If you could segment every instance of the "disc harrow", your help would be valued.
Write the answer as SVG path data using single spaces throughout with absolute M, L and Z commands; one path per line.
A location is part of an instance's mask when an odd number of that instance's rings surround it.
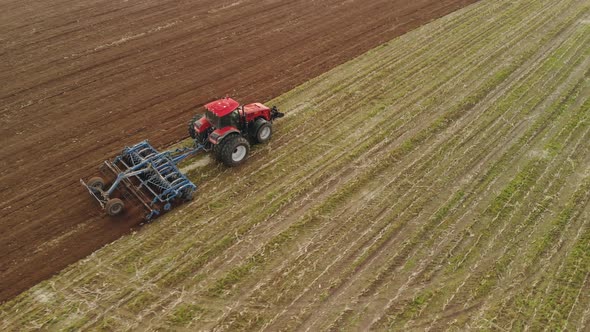
M 86 183 L 81 179 L 81 183 L 88 189 L 91 195 L 97 199 L 103 209 L 110 215 L 120 214 L 124 208 L 124 203 L 122 198 L 135 197 L 148 212 L 144 219 L 149 220 L 166 211 L 172 210 L 173 206 L 192 199 L 193 194 L 197 188 L 177 167 L 178 163 L 204 149 L 203 145 L 197 144 L 191 148 L 178 149 L 173 151 L 159 152 L 146 140 L 125 149 L 111 161 L 105 161 L 103 167 L 115 175 L 114 181 L 108 187 L 102 178 L 98 177 L 92 178 Z

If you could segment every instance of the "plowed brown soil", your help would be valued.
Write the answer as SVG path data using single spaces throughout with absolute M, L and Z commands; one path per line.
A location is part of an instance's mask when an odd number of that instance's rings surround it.
M 373 0 L 279 1 L 275 0 L 129 1 L 63 0 L 48 2 L 12 0 L 0 3 L 0 157 L 0 302 L 10 298 L 133 229 L 140 221 L 132 215 L 113 219 L 104 217 L 78 181 L 96 173 L 97 166 L 125 146 L 147 138 L 156 146 L 164 147 L 187 136 L 185 124 L 198 107 L 210 99 L 228 94 L 243 102 L 264 101 L 293 87 L 396 36 L 475 1 L 471 0 Z

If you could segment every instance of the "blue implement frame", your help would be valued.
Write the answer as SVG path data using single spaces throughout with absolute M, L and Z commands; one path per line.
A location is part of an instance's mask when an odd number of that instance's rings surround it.
M 121 184 L 142 203 L 148 212 L 145 219 L 149 220 L 159 215 L 162 209 L 166 211 L 171 210 L 175 201 L 190 200 L 197 187 L 178 169 L 177 164 L 201 151 L 205 150 L 205 146 L 196 142 L 194 146 L 165 152 L 159 152 L 146 140 L 133 146 L 125 148 L 120 155 L 116 156 L 112 162 L 105 161 L 104 165 L 117 176 L 114 181 L 108 188 L 98 188 L 90 186 L 80 179 L 80 181 L 105 210 L 107 202 L 111 199 L 114 192 L 119 189 Z

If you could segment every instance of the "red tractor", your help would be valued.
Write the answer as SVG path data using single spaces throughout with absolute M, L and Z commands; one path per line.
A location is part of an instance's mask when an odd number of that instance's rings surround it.
M 214 101 L 205 105 L 206 110 L 204 115 L 200 114 L 196 116 L 190 121 L 188 129 L 189 135 L 207 150 L 212 150 L 218 160 L 229 166 L 237 166 L 245 160 L 250 150 L 250 143 L 265 143 L 270 140 L 272 133 L 272 121 L 285 115 L 279 112 L 276 107 L 270 108 L 260 103 L 255 103 L 242 106 L 236 101 L 228 97 L 227 98 Z

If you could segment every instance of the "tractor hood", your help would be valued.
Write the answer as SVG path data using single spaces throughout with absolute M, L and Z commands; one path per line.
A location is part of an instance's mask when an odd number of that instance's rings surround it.
M 227 97 L 227 98 L 222 99 L 211 102 L 205 105 L 206 109 L 214 113 L 217 117 L 222 117 L 230 113 L 239 107 L 239 103 L 231 98 Z

